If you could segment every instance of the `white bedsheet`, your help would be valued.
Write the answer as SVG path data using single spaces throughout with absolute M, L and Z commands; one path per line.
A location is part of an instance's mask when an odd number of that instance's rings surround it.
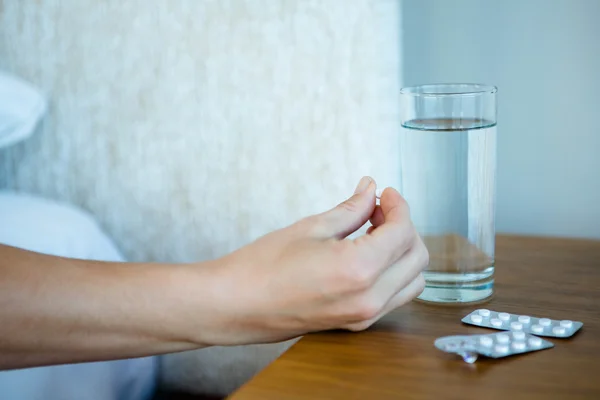
M 0 372 L 0 400 L 147 400 L 153 394 L 157 373 L 157 357 L 138 359 L 44 367 Z M 0 191 L 0 243 L 44 253 L 68 257 L 112 261 L 123 261 L 122 257 L 114 245 L 89 214 L 70 206 L 30 196 Z

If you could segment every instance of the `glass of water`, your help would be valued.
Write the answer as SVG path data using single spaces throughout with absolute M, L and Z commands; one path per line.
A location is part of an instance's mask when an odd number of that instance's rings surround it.
M 430 256 L 430 263 L 425 272 L 426 286 L 419 299 L 439 303 L 460 303 L 481 301 L 493 295 L 495 238 L 496 166 L 496 87 L 476 84 L 434 84 L 402 88 L 401 93 L 401 176 L 400 191 L 408 202 L 415 226 L 427 246 Z

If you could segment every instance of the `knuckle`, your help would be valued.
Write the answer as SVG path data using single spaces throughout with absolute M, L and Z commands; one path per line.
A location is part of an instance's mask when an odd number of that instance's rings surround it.
M 330 249 L 336 259 L 340 261 L 341 267 L 345 266 L 354 259 L 355 252 L 349 242 L 345 240 L 335 240 L 331 242 Z
M 353 293 L 362 292 L 368 289 L 373 283 L 376 277 L 369 265 L 360 259 L 358 252 L 352 242 L 344 240 L 333 241 L 329 247 L 330 251 L 329 257 L 332 267 L 330 270 L 332 273 L 330 282 L 332 288 L 337 293 Z
M 375 277 L 371 270 L 363 263 L 356 260 L 353 260 L 342 265 L 343 270 L 342 275 L 347 287 L 352 291 L 363 291 L 369 288 L 373 284 Z
M 365 290 L 371 286 L 372 278 L 370 272 L 360 266 L 355 268 L 346 268 L 345 274 L 345 278 L 347 285 L 350 289 L 350 290 L 357 291 Z
M 359 321 L 356 323 L 366 322 L 375 319 L 379 314 L 383 306 L 380 302 L 376 301 L 376 300 L 365 297 L 357 304 L 353 311 L 352 316 L 354 321 Z

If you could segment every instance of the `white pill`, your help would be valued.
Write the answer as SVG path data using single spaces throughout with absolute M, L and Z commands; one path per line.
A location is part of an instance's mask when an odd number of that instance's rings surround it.
M 557 326 L 553 328 L 553 333 L 559 335 L 564 335 L 565 333 L 565 328 L 561 326 Z
M 491 337 L 487 336 L 484 336 L 480 338 L 480 342 L 482 346 L 489 347 L 491 347 L 493 343 L 493 339 Z
M 510 314 L 506 313 L 500 313 L 498 314 L 498 318 L 499 318 L 504 321 L 508 321 L 510 318 Z
M 541 339 L 537 337 L 530 337 L 528 341 L 529 345 L 533 347 L 540 347 L 542 344 L 542 339 Z
M 530 317 L 525 315 L 522 315 L 518 317 L 518 321 L 524 324 L 526 324 L 530 323 L 531 318 Z
M 536 324 L 531 327 L 531 330 L 536 333 L 540 333 L 543 332 L 544 328 L 543 326 L 539 325 Z
M 494 318 L 490 320 L 490 322 L 494 327 L 498 327 L 502 326 L 502 321 L 496 318 Z
M 551 325 L 551 320 L 547 318 L 542 318 L 539 320 L 539 324 L 543 326 L 547 326 Z
M 511 323 L 511 329 L 516 330 L 521 330 L 523 329 L 523 325 L 519 322 L 515 322 L 517 321 Z
M 489 317 L 490 315 L 490 311 L 487 309 L 481 309 L 479 310 L 478 311 L 479 315 L 481 315 L 483 317 Z
M 516 350 L 523 350 L 527 347 L 526 346 L 525 342 L 520 341 L 518 342 L 514 342 L 512 343 L 512 347 Z
M 524 340 L 526 336 L 524 332 L 522 331 L 516 331 L 512 333 L 512 335 L 515 340 Z
M 499 334 L 496 336 L 496 340 L 500 343 L 508 343 L 510 339 L 508 335 L 506 334 Z
M 382 190 L 380 189 L 376 189 L 376 198 L 379 198 L 377 199 L 381 198 L 382 192 Z
M 510 350 L 509 349 L 508 345 L 504 344 L 499 344 L 495 346 L 495 351 L 499 353 L 506 353 Z
M 569 320 L 564 320 L 560 322 L 560 325 L 565 328 L 571 328 L 573 324 L 573 322 Z
M 481 315 L 473 314 L 472 316 L 471 314 L 471 319 L 474 323 L 478 324 L 482 322 L 483 318 Z

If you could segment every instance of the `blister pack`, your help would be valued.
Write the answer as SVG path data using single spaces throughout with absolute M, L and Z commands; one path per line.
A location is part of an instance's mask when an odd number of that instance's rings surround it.
M 554 320 L 547 318 L 542 318 L 523 315 L 492 311 L 485 309 L 480 309 L 472 312 L 463 318 L 462 322 L 467 324 L 501 330 L 520 331 L 539 336 L 565 338 L 572 336 L 583 326 L 583 323 L 577 321 L 563 320 Z
M 501 332 L 489 334 L 447 336 L 436 339 L 434 344 L 439 350 L 460 355 L 466 363 L 473 363 L 477 360 L 479 355 L 491 358 L 501 358 L 509 356 L 542 350 L 554 347 L 553 343 L 522 331 L 515 331 L 511 332 Z

